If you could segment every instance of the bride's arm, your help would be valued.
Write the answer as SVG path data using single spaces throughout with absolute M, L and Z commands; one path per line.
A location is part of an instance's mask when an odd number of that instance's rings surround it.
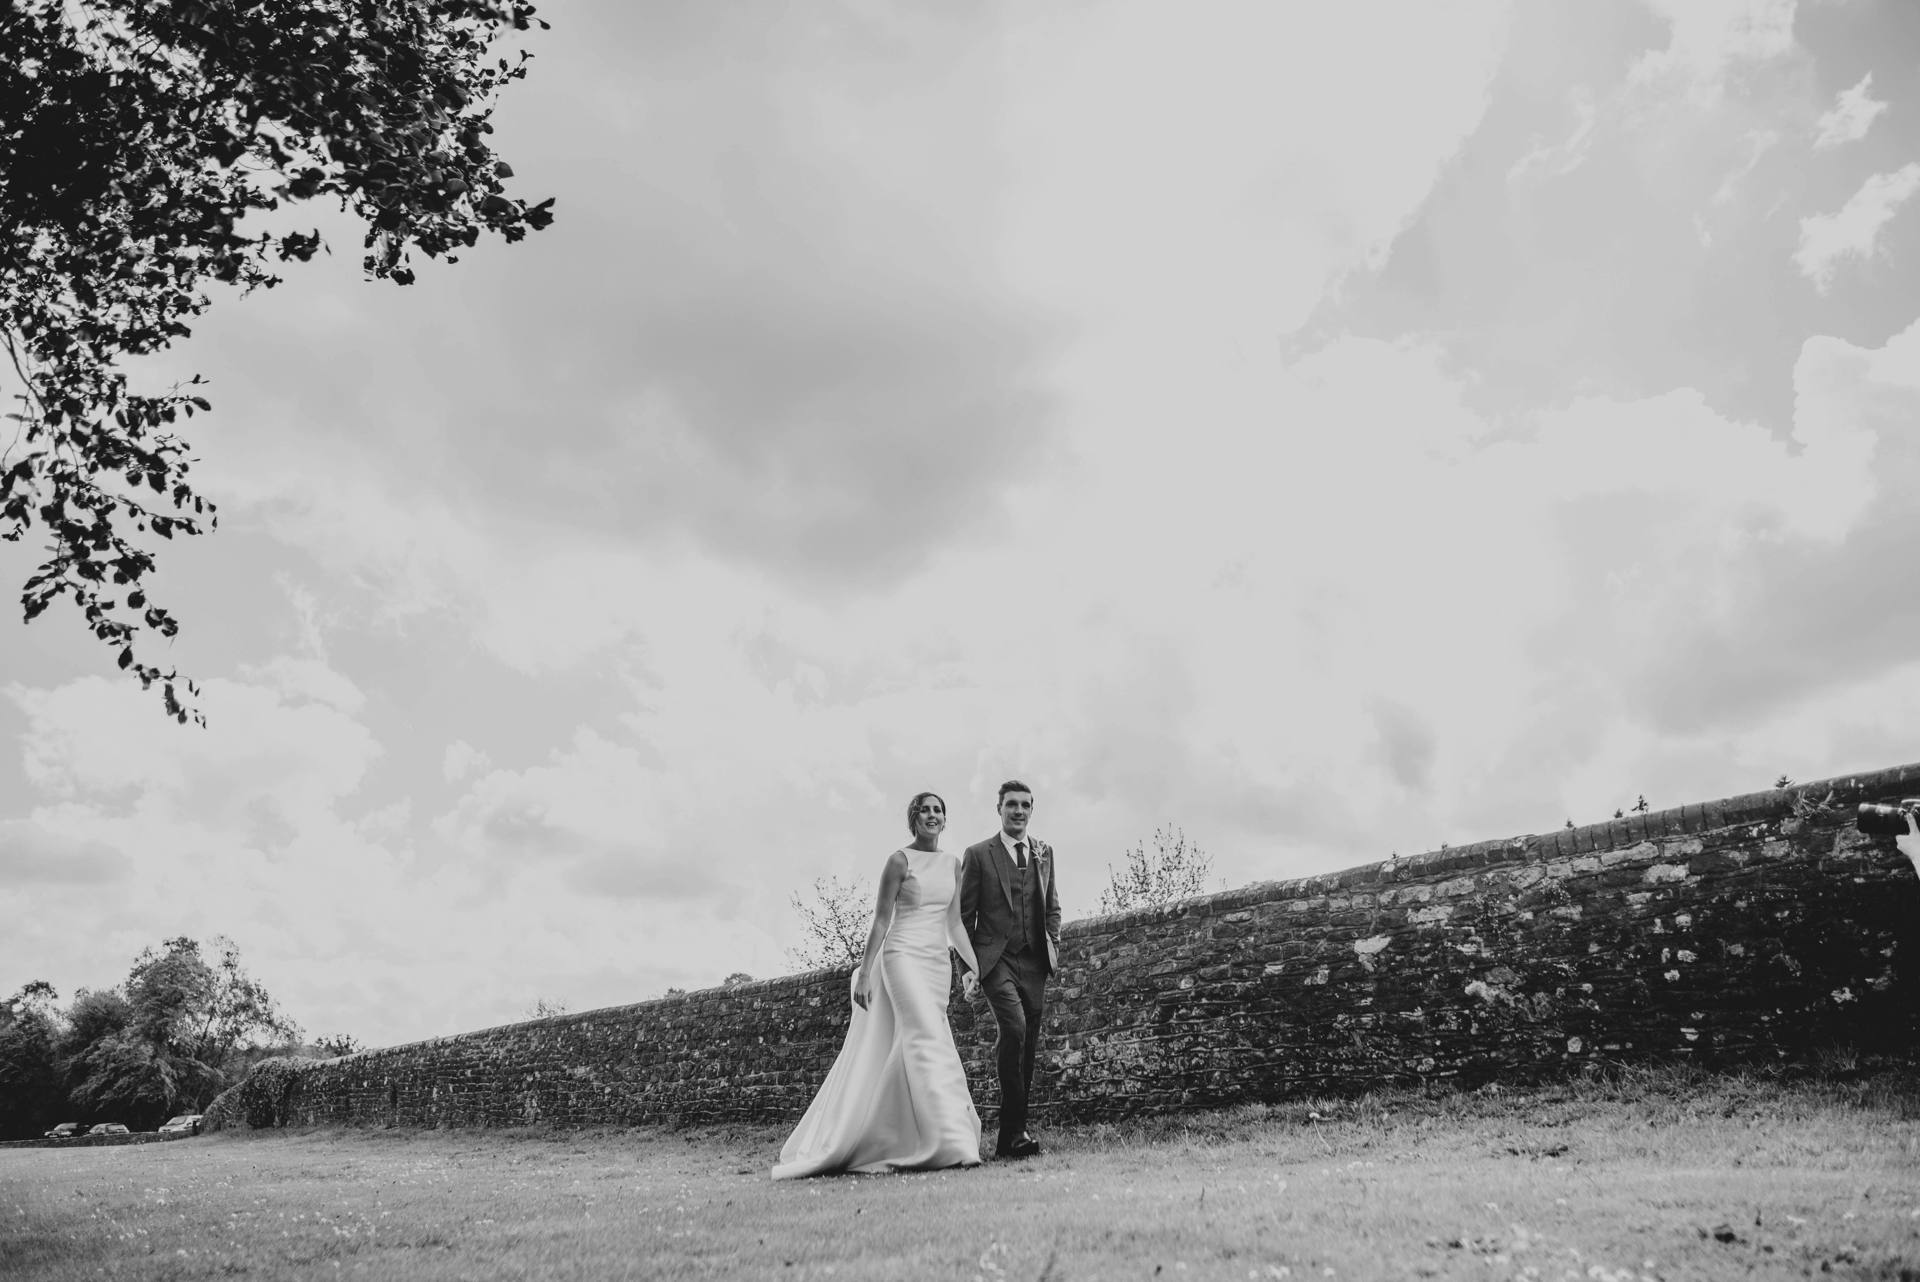
M 895 851 L 886 861 L 879 884 L 875 914 L 852 995 L 854 1002 L 863 1010 L 867 1008 L 871 997 L 872 977 L 882 944 L 891 924 L 897 893 L 907 868 L 907 859 L 903 851 Z
M 957 893 L 950 899 L 947 917 L 947 933 L 951 948 L 958 954 L 967 974 L 977 975 L 978 966 L 976 955 L 964 925 L 961 908 L 961 896 Z

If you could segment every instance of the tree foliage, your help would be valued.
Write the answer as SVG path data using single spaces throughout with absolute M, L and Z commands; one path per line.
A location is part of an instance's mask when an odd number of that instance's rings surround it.
M 65 1030 L 59 1040 L 58 1047 L 63 1075 L 71 1080 L 72 1068 L 86 1048 L 125 1029 L 133 1020 L 132 1007 L 122 992 L 115 988 L 98 990 L 78 989 L 67 1013 Z
M 836 876 L 814 880 L 811 900 L 794 893 L 789 899 L 802 920 L 805 935 L 800 946 L 787 950 L 790 958 L 803 970 L 857 967 L 862 959 L 873 916 L 866 891 L 860 884 L 843 882 Z
M 165 1043 L 150 1040 L 131 1027 L 87 1047 L 79 1056 L 77 1082 L 71 1093 L 72 1103 L 81 1114 L 111 1118 L 138 1130 L 152 1129 L 168 1116 L 207 1103 L 224 1086 L 226 1078 L 215 1068 Z
M 0 381 L 12 374 L 10 428 L 0 431 L 0 538 L 17 542 L 37 521 L 51 541 L 21 595 L 28 623 L 66 595 L 91 631 L 146 688 L 159 682 L 169 715 L 205 722 L 189 701 L 196 687 L 135 654 L 139 631 L 171 639 L 178 622 L 145 593 L 155 539 L 197 534 L 216 524 L 214 505 L 192 487 L 188 444 L 173 433 L 180 420 L 212 407 L 192 384 L 153 394 L 131 390 L 124 364 L 187 337 L 214 281 L 251 289 L 276 284 L 279 264 L 310 259 L 323 245 L 318 230 L 290 230 L 269 215 L 317 199 L 336 201 L 365 224 L 363 269 L 373 277 L 411 284 L 415 252 L 452 261 L 484 231 L 514 242 L 551 221 L 551 199 L 531 206 L 504 193 L 512 169 L 492 153 L 490 116 L 499 90 L 525 75 L 528 55 L 498 56 L 495 38 L 538 22 L 527 0 L 9 0 L 0 17 Z
M 113 1114 L 125 1124 L 144 1128 L 175 1112 L 203 1106 L 245 1067 L 240 1052 L 265 1042 L 298 1040 L 300 1029 L 281 1014 L 263 986 L 245 972 L 233 942 L 215 936 L 216 960 L 206 961 L 197 940 L 182 935 L 140 953 L 123 987 L 127 1019 L 122 1026 L 75 1048 L 70 1058 L 71 1099 L 84 1114 Z
M 58 994 L 44 981 L 30 982 L 0 1006 L 0 1138 L 35 1136 L 62 1120 L 56 1113 L 63 1101 L 57 1065 L 58 1016 L 53 1004 Z
M 42 981 L 29 984 L 0 1006 L 0 1139 L 39 1135 L 56 1121 L 117 1121 L 137 1129 L 150 1129 L 171 1114 L 204 1107 L 226 1085 L 242 1076 L 254 1060 L 300 1038 L 300 1028 L 281 1013 L 265 987 L 247 973 L 232 942 L 215 936 L 206 956 L 199 942 L 183 935 L 141 952 L 123 983 L 111 989 L 78 990 L 64 1015 L 56 1008 L 57 993 Z
M 1177 827 L 1156 829 L 1150 850 L 1141 842 L 1127 852 L 1124 865 L 1118 870 L 1109 865 L 1109 884 L 1101 893 L 1100 911 L 1104 914 L 1136 908 L 1162 905 L 1205 893 L 1212 860 Z
M 298 1025 L 282 1014 L 264 987 L 244 970 L 233 941 L 217 935 L 210 941 L 218 954 L 212 963 L 202 957 L 199 942 L 185 936 L 163 941 L 163 951 L 145 950 L 135 962 L 126 986 L 140 1034 L 148 1041 L 165 1045 L 216 1069 L 225 1070 L 242 1048 L 297 1042 L 302 1035 Z

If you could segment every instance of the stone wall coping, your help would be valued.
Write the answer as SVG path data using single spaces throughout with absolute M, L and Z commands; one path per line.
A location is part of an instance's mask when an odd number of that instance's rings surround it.
M 1296 878 L 1258 882 L 1166 904 L 1077 919 L 1062 926 L 1063 938 L 1110 933 L 1136 923 L 1185 916 L 1214 916 L 1267 903 L 1324 897 L 1360 888 L 1387 887 L 1416 880 L 1612 850 L 1742 825 L 1772 822 L 1801 812 L 1920 794 L 1920 763 L 1911 763 L 1636 814 L 1542 834 L 1524 834 L 1419 853 Z M 851 967 L 814 970 L 660 996 L 646 1000 L 494 1025 L 308 1063 L 377 1062 L 386 1056 L 449 1043 L 602 1020 L 608 1015 L 682 1004 L 699 1005 L 716 998 L 756 992 L 786 994 L 828 981 L 843 982 Z

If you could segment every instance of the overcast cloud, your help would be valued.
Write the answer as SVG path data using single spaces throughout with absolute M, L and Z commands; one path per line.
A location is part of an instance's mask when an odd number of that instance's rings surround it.
M 1232 885 L 1607 817 L 1642 794 L 1657 807 L 1918 758 L 1920 547 L 1920 26 L 1904 3 L 1427 3 L 982 6 L 563 5 L 499 121 L 523 193 L 556 198 L 556 225 L 517 247 L 483 246 L 404 291 L 360 281 L 352 229 L 333 223 L 334 251 L 261 296 L 227 299 L 147 377 L 209 376 L 216 410 L 191 426 L 220 533 L 164 549 L 162 596 L 184 619 L 172 658 L 203 681 L 208 730 L 175 727 L 60 610 L 0 640 L 0 988 L 106 986 L 163 937 L 222 933 L 306 1028 L 386 1044 L 516 1019 L 539 997 L 584 1009 L 786 968 L 800 925 L 788 899 L 826 874 L 871 881 L 921 787 L 947 796 L 955 847 L 988 834 L 999 781 L 1031 780 L 1069 916 L 1088 914 L 1127 846 L 1178 824 Z M 2 547 L 0 573 L 22 579 L 30 549 Z

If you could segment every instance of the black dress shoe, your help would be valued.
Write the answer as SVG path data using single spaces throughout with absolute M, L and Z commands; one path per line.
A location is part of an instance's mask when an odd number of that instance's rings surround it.
M 1015 1139 L 999 1146 L 995 1155 L 1002 1158 L 1023 1159 L 1040 1155 L 1041 1149 L 1037 1142 L 1028 1134 L 1023 1134 Z

